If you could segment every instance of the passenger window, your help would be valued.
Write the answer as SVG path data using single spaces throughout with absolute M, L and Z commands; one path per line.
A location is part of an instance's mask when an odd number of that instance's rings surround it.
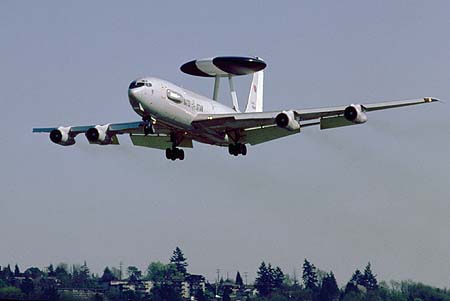
M 184 97 L 179 93 L 168 89 L 167 92 L 167 97 L 171 100 L 177 103 L 182 103 L 184 101 Z

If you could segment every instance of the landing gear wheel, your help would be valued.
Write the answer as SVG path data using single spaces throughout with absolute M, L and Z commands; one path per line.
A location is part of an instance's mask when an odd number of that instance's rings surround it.
M 185 157 L 184 150 L 180 149 L 178 149 L 178 159 L 183 160 L 184 160 Z
M 177 159 L 182 160 L 184 160 L 185 157 L 184 150 L 177 148 L 167 148 L 165 154 L 166 154 L 166 158 L 173 161 Z
M 239 156 L 237 155 L 241 154 L 245 156 L 247 153 L 247 149 L 245 144 L 238 143 L 236 144 L 229 144 L 228 146 L 228 150 L 230 155 Z
M 247 149 L 245 144 L 241 144 L 239 145 L 239 149 L 240 155 L 241 153 L 244 157 L 247 153 Z
M 168 148 L 167 148 L 165 152 L 166 156 L 166 158 L 170 160 L 171 159 L 173 154 L 172 149 Z

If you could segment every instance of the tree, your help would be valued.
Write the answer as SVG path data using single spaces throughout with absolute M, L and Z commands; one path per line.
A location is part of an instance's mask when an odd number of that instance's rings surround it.
M 117 279 L 109 268 L 110 267 L 106 267 L 104 270 L 103 274 L 101 278 L 102 283 L 103 282 L 107 282 L 108 283 L 114 280 L 118 280 Z
M 281 289 L 285 278 L 284 274 L 281 269 L 281 268 L 277 266 L 273 271 L 272 269 L 273 287 L 276 289 Z
M 0 299 L 12 299 L 21 300 L 25 297 L 20 289 L 13 286 L 6 286 L 8 287 L 0 288 Z
M 47 268 L 47 273 L 48 277 L 52 277 L 56 276 L 56 274 L 54 270 L 53 264 L 50 264 Z
M 338 288 L 336 280 L 333 273 L 331 272 L 330 272 L 323 277 L 322 282 L 320 289 L 319 296 L 319 301 L 335 301 L 339 299 L 339 288 Z
M 8 264 L 6 268 L 3 269 L 3 274 L 4 280 L 9 281 L 13 278 L 14 275 L 9 264 Z
M 172 263 L 166 264 L 159 262 L 153 262 L 148 266 L 146 278 L 153 282 L 154 286 L 151 292 L 152 294 L 152 300 L 179 300 L 181 297 L 181 285 L 184 275 L 180 273 L 177 269 L 176 265 Z
M 305 288 L 310 290 L 312 291 L 316 291 L 318 287 L 318 282 L 317 277 L 316 270 L 315 266 L 306 259 L 304 260 L 303 269 L 303 273 L 302 277 L 304 284 Z
M 185 258 L 183 253 L 179 247 L 175 247 L 177 248 L 173 251 L 173 254 L 171 258 L 170 257 L 170 262 L 174 264 L 176 267 L 177 271 L 184 275 L 188 274 L 187 273 L 187 266 L 188 266 L 187 262 L 187 258 Z
M 364 273 L 362 277 L 362 281 L 364 286 L 369 290 L 374 290 L 378 289 L 378 284 L 376 278 L 375 274 L 374 276 L 371 270 L 371 266 L 370 261 L 365 268 Z
M 133 266 L 129 266 L 127 269 L 127 272 L 130 280 L 132 281 L 136 281 L 141 279 L 142 275 L 142 273 L 137 267 Z
M 18 265 L 16 263 L 14 270 L 14 275 L 15 277 L 19 277 L 21 273 L 20 272 Z
M 359 269 L 356 269 L 351 278 L 347 284 L 345 290 L 345 294 L 354 293 L 359 293 L 359 290 L 358 285 L 363 285 L 364 283 L 363 276 Z
M 230 285 L 229 287 L 228 285 L 224 287 L 222 299 L 224 301 L 231 301 L 230 295 L 232 291 Z
M 71 283 L 71 276 L 68 272 L 68 269 L 67 264 L 61 263 L 56 267 L 55 272 L 55 277 L 60 281 L 63 286 L 69 286 Z
M 7 282 L 4 282 L 1 278 L 0 280 L 0 288 L 3 288 L 9 286 L 5 283 Z
M 258 271 L 257 272 L 257 276 L 255 280 L 255 287 L 258 291 L 260 295 L 264 296 L 268 296 L 272 291 L 272 285 L 273 281 L 272 276 L 270 263 L 268 267 L 264 261 L 260 264 Z
M 39 278 L 39 277 L 43 276 L 43 273 L 39 268 L 35 267 L 31 267 L 27 269 L 26 269 L 23 274 L 25 277 L 29 277 L 33 279 Z
M 116 279 L 117 279 L 121 280 L 122 274 L 122 272 L 120 268 L 112 267 L 111 266 L 110 270 Z
M 239 287 L 243 287 L 244 286 L 242 278 L 239 271 L 238 270 L 236 276 L 235 280 L 235 284 L 239 286 Z
M 178 272 L 175 265 L 173 264 L 165 264 L 158 261 L 159 262 L 152 262 L 148 267 L 147 272 L 147 276 L 146 278 L 156 283 L 159 282 L 168 282 L 172 281 L 174 277 L 176 277 Z
M 73 268 L 73 272 L 72 276 L 73 284 L 76 287 L 89 287 L 90 285 L 90 271 L 85 261 L 82 266 L 74 265 Z
M 22 282 L 20 286 L 20 288 L 22 291 L 24 293 L 29 297 L 32 292 L 33 292 L 34 288 L 34 284 L 32 279 L 28 277 L 26 277 Z

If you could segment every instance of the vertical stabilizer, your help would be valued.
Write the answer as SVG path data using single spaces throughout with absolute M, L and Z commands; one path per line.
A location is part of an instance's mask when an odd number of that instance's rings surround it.
M 245 112 L 262 112 L 263 110 L 263 81 L 264 79 L 263 70 L 262 70 L 253 74 L 253 79 L 251 84 L 250 89 L 247 106 L 245 110 Z

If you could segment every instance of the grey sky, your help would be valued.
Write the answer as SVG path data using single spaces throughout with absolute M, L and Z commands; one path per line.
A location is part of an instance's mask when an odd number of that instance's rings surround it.
M 0 144 L 0 265 L 17 263 L 42 267 L 51 262 L 81 263 L 85 260 L 96 273 L 107 265 L 136 265 L 143 269 L 153 260 L 167 261 L 176 246 L 180 246 L 188 257 L 190 272 L 204 274 L 213 281 L 216 267 L 233 277 L 237 269 L 253 278 L 260 261 L 266 260 L 290 273 L 295 266 L 299 270 L 305 256 L 323 270 L 333 270 L 341 284 L 346 282 L 356 268 L 362 268 L 370 260 L 379 279 L 412 279 L 440 286 L 450 286 L 450 184 L 449 169 L 450 105 L 441 103 L 371 114 L 366 125 L 327 131 L 308 129 L 299 135 L 252 148 L 246 157 L 231 158 L 225 149 L 197 144 L 194 151 L 187 151 L 185 161 L 169 162 L 160 151 L 132 147 L 128 137 L 122 137 L 120 147 L 89 146 L 81 135 L 73 148 L 53 145 L 45 135 L 30 134 L 34 126 L 73 125 L 138 120 L 127 101 L 127 88 L 130 81 L 144 74 L 159 77 L 207 95 L 213 93 L 211 80 L 190 77 L 179 72 L 179 66 L 188 60 L 217 55 L 258 55 L 268 63 L 265 76 L 265 109 L 303 108 L 429 96 L 448 100 L 450 93 L 450 1 L 356 1 L 279 1 L 127 2 L 0 1 L 0 8 Z M 243 104 L 248 92 L 249 77 L 238 80 L 238 96 Z M 222 93 L 223 102 L 230 103 L 228 95 Z

